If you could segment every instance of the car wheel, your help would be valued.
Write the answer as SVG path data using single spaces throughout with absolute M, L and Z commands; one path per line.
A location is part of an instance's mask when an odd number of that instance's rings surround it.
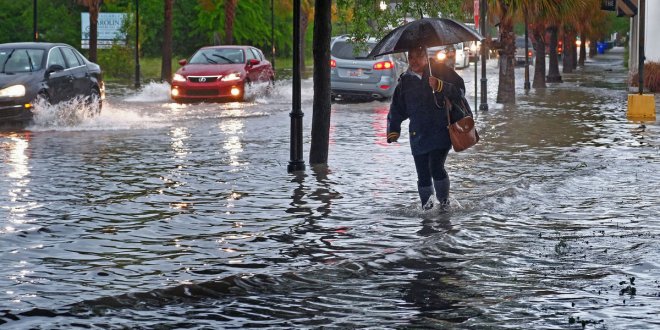
M 34 103 L 38 104 L 51 105 L 50 97 L 49 96 L 46 91 L 40 91 L 35 99 Z
M 275 80 L 273 76 L 272 75 L 269 79 L 268 85 L 266 91 L 267 95 L 271 95 L 273 92 L 275 88 Z
M 102 102 L 103 102 L 101 98 L 100 91 L 96 88 L 92 88 L 91 93 L 87 98 L 87 104 L 89 108 L 89 113 L 92 117 L 93 116 L 99 115 L 102 109 Z
M 237 100 L 238 102 L 242 102 L 245 101 L 247 93 L 251 91 L 252 91 L 252 83 L 250 80 L 246 79 L 244 82 L 243 91 L 242 93 Z

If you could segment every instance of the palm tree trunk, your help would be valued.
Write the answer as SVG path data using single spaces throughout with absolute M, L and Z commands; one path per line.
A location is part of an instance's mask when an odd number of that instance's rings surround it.
M 562 58 L 563 65 L 562 70 L 563 73 L 572 73 L 574 66 L 574 49 L 575 45 L 574 38 L 574 33 L 570 30 L 566 29 L 564 33 L 564 54 Z
M 549 26 L 548 31 L 550 36 L 549 47 L 549 69 L 547 78 L 547 82 L 552 82 L 550 83 L 558 82 L 562 82 L 562 78 L 559 72 L 558 64 L 557 43 L 558 35 L 556 26 Z
M 161 76 L 161 80 L 171 83 L 172 75 L 172 30 L 172 14 L 173 4 L 174 0 L 164 0 L 164 23 L 163 36 L 162 57 Z
M 546 69 L 545 48 L 546 44 L 543 35 L 544 35 L 545 29 L 543 25 L 539 25 L 533 29 L 533 34 L 535 42 L 536 55 L 534 69 L 534 76 L 532 84 L 532 88 L 546 88 L 546 79 L 545 81 Z
M 233 38 L 233 28 L 235 17 L 235 13 L 237 5 L 238 0 L 226 0 L 225 3 L 225 44 L 230 45 L 234 43 Z
M 313 115 L 312 122 L 310 156 L 310 165 L 327 164 L 329 147 L 329 137 L 331 118 L 330 68 L 328 64 L 330 60 L 330 41 L 332 32 L 331 19 L 331 1 L 323 0 L 315 0 L 313 49 L 314 65 L 313 79 L 314 83 Z
M 89 60 L 93 62 L 97 62 L 98 36 L 98 20 L 100 9 L 100 0 L 91 0 L 88 7 L 89 11 L 90 19 L 90 25 L 89 48 Z
M 582 34 L 581 37 L 581 44 L 579 52 L 579 57 L 578 64 L 579 66 L 583 66 L 585 65 L 586 55 L 586 39 L 587 41 L 585 34 Z
M 496 102 L 506 104 L 511 103 L 515 103 L 515 74 L 514 70 L 515 60 L 515 36 L 513 30 L 513 21 L 510 14 L 504 13 L 500 22 L 500 41 L 501 47 L 499 61 L 499 81 L 497 98 Z M 507 8 L 505 4 L 502 8 Z

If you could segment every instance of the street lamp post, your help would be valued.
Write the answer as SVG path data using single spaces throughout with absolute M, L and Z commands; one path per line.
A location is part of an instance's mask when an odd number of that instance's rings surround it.
M 136 25 L 136 29 L 135 34 L 136 32 L 135 41 L 135 88 L 139 88 L 140 86 L 140 73 L 139 50 L 139 0 L 135 0 L 135 4 L 136 8 L 135 10 L 136 14 L 136 19 L 135 23 Z
M 487 89 L 486 66 L 487 46 L 485 42 L 482 42 L 481 48 L 482 54 L 481 59 L 482 57 L 481 90 L 481 102 L 479 110 L 486 111 L 488 110 L 487 95 Z M 480 28 L 482 36 L 486 36 L 486 8 L 487 2 L 484 0 L 480 0 Z
M 293 70 L 292 93 L 292 110 L 290 114 L 291 122 L 290 151 L 290 161 L 288 165 L 288 173 L 302 171 L 306 168 L 303 159 L 302 136 L 302 119 L 304 115 L 301 109 L 301 91 L 300 44 L 300 0 L 294 0 L 293 4 L 294 8 L 293 43 L 294 47 L 293 52 Z
M 530 88 L 530 82 L 529 77 L 530 79 L 529 68 L 529 56 L 528 33 L 528 17 L 527 6 L 525 6 L 524 11 L 524 22 L 525 28 L 524 26 L 525 36 L 525 69 L 524 74 L 525 74 L 524 88 L 527 92 Z
M 38 17 L 37 0 L 33 0 L 33 41 L 36 42 L 38 41 L 38 30 L 37 19 Z

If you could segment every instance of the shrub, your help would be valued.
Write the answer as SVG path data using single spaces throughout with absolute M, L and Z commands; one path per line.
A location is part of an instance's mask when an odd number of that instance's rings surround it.
M 134 63 L 134 54 L 133 49 L 125 46 L 118 46 L 116 45 L 109 49 L 99 49 L 97 53 L 98 63 L 102 68 L 104 75 L 104 79 L 109 80 L 129 80 L 133 78 L 135 70 Z
M 660 92 L 660 62 L 648 62 L 644 64 L 644 84 L 645 90 L 652 92 Z M 632 86 L 638 87 L 639 76 L 637 70 L 631 74 L 629 83 Z

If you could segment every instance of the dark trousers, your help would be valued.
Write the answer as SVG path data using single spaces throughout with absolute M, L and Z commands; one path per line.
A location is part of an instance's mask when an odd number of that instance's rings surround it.
M 432 186 L 432 178 L 436 181 L 442 180 L 448 176 L 444 166 L 449 150 L 449 148 L 445 149 L 437 149 L 425 154 L 413 156 L 418 178 L 418 186 L 423 187 Z

